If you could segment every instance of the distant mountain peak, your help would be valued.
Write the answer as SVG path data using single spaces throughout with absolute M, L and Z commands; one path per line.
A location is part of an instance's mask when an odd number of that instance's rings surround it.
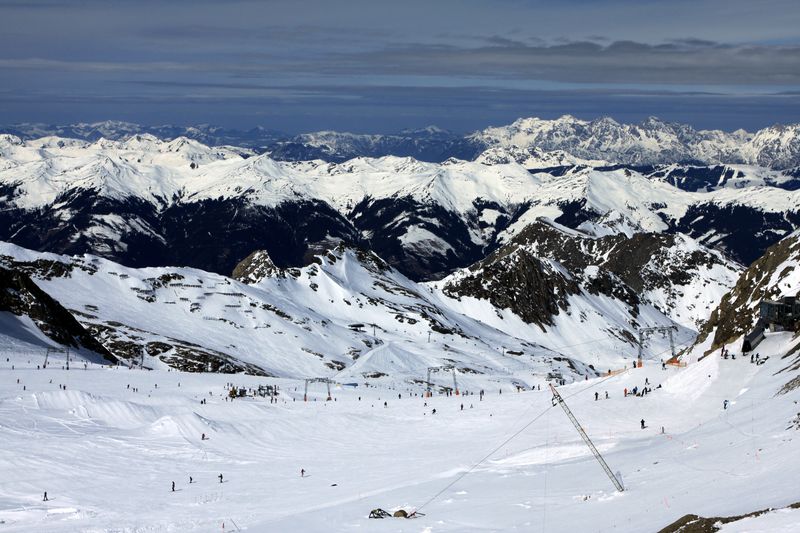
M 57 126 L 27 123 L 0 127 L 0 131 L 27 140 L 48 136 L 79 139 L 95 142 L 101 139 L 124 140 L 131 137 L 148 135 L 167 141 L 183 137 L 211 146 L 239 146 L 259 153 L 266 152 L 274 159 L 288 161 L 323 160 L 329 162 L 341 162 L 358 157 L 405 156 L 428 162 L 442 162 L 452 158 L 471 161 L 491 147 L 499 146 L 524 150 L 536 149 L 548 153 L 562 152 L 577 160 L 607 162 L 611 164 L 642 165 L 681 163 L 704 164 L 748 164 L 780 169 L 800 168 L 800 124 L 779 124 L 751 133 L 741 129 L 732 132 L 697 129 L 691 126 L 650 116 L 638 123 L 624 123 L 607 116 L 586 120 L 565 114 L 557 118 L 522 117 L 507 125 L 489 127 L 462 137 L 435 125 L 406 129 L 397 133 L 371 134 L 328 130 L 288 135 L 259 126 L 244 130 L 228 129 L 209 124 L 145 126 L 125 121 L 113 120 Z

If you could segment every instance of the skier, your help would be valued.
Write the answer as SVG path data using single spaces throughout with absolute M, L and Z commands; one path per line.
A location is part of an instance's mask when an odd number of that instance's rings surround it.
M 206 436 L 205 433 L 202 433 L 201 436 L 201 440 L 206 440 Z
M 636 366 L 636 361 L 633 361 L 632 364 L 632 365 L 635 370 Z
M 609 399 L 609 396 L 607 391 L 605 391 L 605 399 Z
M 388 404 L 385 400 L 384 402 L 384 407 L 387 408 L 388 406 Z
M 175 483 L 176 482 L 172 481 L 171 490 L 173 492 L 175 492 Z
M 47 492 L 48 491 L 44 491 L 43 500 L 45 502 L 49 501 L 48 499 Z
M 436 408 L 432 409 L 432 415 L 435 414 L 436 414 L 436 409 L 434 409 Z
M 218 477 L 219 478 L 219 482 L 222 483 L 223 483 L 223 475 L 220 473 Z
M 189 476 L 189 484 L 192 484 L 193 482 L 193 477 L 191 476 Z
M 599 393 L 597 392 L 595 392 L 595 401 L 598 401 L 599 397 Z
M 305 476 L 305 471 L 302 467 L 300 472 L 301 474 L 301 478 Z
M 728 407 L 729 402 L 726 398 L 723 402 L 723 409 L 726 410 L 727 410 L 727 405 Z
M 460 410 L 463 411 L 464 409 L 464 404 L 462 404 L 464 403 L 460 404 Z
M 624 388 L 624 397 L 627 397 L 628 393 L 628 389 L 626 388 Z
M 641 425 L 641 429 L 645 429 L 645 420 L 643 419 L 641 419 L 640 424 Z

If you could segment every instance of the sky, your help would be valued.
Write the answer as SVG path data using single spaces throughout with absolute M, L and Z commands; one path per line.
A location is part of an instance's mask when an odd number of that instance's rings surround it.
M 211 123 L 233 128 L 261 126 L 290 133 L 330 129 L 383 134 L 432 124 L 463 133 L 529 116 L 554 118 L 567 113 L 587 120 L 606 115 L 627 123 L 653 116 L 706 128 L 753 130 L 773 124 L 800 122 L 800 2 L 794 0 L 560 0 L 556 1 L 478 0 L 171 0 L 0 0 L 0 123 L 41 122 L 56 124 L 120 119 L 150 125 Z

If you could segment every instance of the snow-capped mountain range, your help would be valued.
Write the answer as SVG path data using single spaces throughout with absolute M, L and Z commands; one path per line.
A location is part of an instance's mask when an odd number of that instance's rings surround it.
M 146 126 L 120 121 L 109 121 L 66 125 L 18 124 L 0 127 L 0 132 L 26 139 L 55 136 L 94 141 L 99 139 L 122 140 L 135 134 L 149 134 L 164 140 L 186 137 L 211 146 L 234 145 L 269 153 L 273 159 L 295 161 L 321 159 L 330 162 L 340 162 L 357 157 L 407 156 L 423 161 L 442 162 L 450 158 L 471 160 L 493 146 L 522 150 L 561 151 L 574 158 L 628 165 L 686 163 L 706 165 L 725 164 L 745 164 L 785 170 L 800 167 L 800 124 L 776 125 L 753 132 L 743 131 L 697 130 L 688 125 L 663 121 L 653 116 L 637 124 L 622 124 L 608 117 L 588 121 L 565 115 L 557 119 L 524 118 L 507 125 L 487 128 L 464 136 L 433 126 L 391 134 L 367 134 L 327 131 L 290 135 L 259 127 L 248 130 L 238 130 L 203 124 L 195 126 Z
M 555 121 L 532 118 L 519 119 L 510 125 L 488 128 L 470 135 L 469 139 L 487 146 L 497 145 L 524 148 L 534 147 L 546 151 L 561 150 L 577 157 L 606 160 L 615 163 L 641 165 L 671 163 L 730 164 L 748 164 L 780 169 L 787 169 L 800 166 L 800 125 L 776 125 L 751 133 L 741 130 L 726 132 L 718 130 L 697 130 L 684 124 L 666 122 L 652 117 L 638 124 L 623 124 L 607 117 L 589 121 L 581 120 L 566 114 Z
M 184 137 L 165 142 L 151 135 L 135 135 L 123 141 L 99 140 L 95 142 L 49 137 L 26 141 L 7 135 L 0 136 L 0 239 L 37 250 L 71 254 L 93 253 L 133 267 L 183 265 L 229 275 L 236 264 L 255 250 L 265 249 L 279 267 L 302 266 L 315 253 L 341 241 L 371 249 L 406 275 L 418 280 L 438 279 L 483 258 L 540 217 L 593 236 L 644 232 L 683 233 L 745 265 L 781 238 L 800 227 L 800 183 L 793 173 L 743 165 L 703 167 L 675 165 L 634 167 L 576 160 L 562 153 L 524 151 L 525 157 L 495 146 L 475 161 L 450 159 L 442 163 L 426 163 L 407 157 L 357 158 L 339 164 L 321 161 L 281 162 L 226 147 L 210 147 Z
M 636 126 L 563 117 L 556 121 L 525 120 L 470 136 L 470 146 L 486 148 L 472 158 L 429 162 L 395 155 L 337 160 L 339 154 L 371 150 L 385 141 L 380 135 L 358 140 L 333 132 L 302 137 L 302 144 L 324 155 L 309 161 L 278 161 L 274 153 L 227 145 L 211 146 L 181 135 L 168 141 L 148 133 L 90 140 L 51 136 L 28 139 L 0 134 L 0 232 L 5 268 L 18 285 L 26 275 L 74 315 L 82 327 L 119 359 L 150 358 L 151 362 L 185 369 L 293 376 L 357 370 L 363 375 L 387 372 L 386 360 L 407 366 L 408 355 L 427 333 L 436 334 L 454 357 L 419 362 L 419 368 L 456 361 L 468 372 L 497 372 L 503 362 L 484 362 L 489 344 L 532 357 L 522 365 L 541 373 L 548 367 L 578 378 L 598 371 L 593 365 L 614 366 L 622 360 L 573 356 L 561 349 L 589 335 L 619 359 L 635 353 L 637 328 L 650 325 L 675 325 L 683 343 L 709 328 L 711 312 L 740 281 L 741 270 L 782 239 L 800 229 L 800 174 L 785 168 L 793 150 L 791 127 L 780 135 L 702 132 L 650 120 Z M 456 140 L 450 133 L 431 128 L 401 135 L 424 142 Z M 767 147 L 779 164 L 766 164 L 755 147 Z M 254 345 L 236 342 L 244 328 Z M 688 157 L 682 147 L 690 146 L 704 158 Z M 365 324 L 375 324 L 372 338 L 364 337 Z M 260 347 L 285 355 L 265 357 Z M 184 334 L 204 330 L 206 337 Z
M 285 133 L 261 127 L 244 130 L 229 129 L 207 124 L 188 126 L 167 125 L 149 126 L 124 121 L 108 120 L 98 122 L 61 125 L 54 125 L 39 123 L 22 123 L 0 127 L 0 132 L 17 136 L 24 139 L 32 139 L 51 136 L 84 140 L 93 142 L 101 139 L 114 140 L 122 140 L 135 135 L 151 135 L 163 140 L 172 140 L 182 136 L 212 146 L 233 145 L 250 148 L 258 148 L 269 145 L 286 137 Z

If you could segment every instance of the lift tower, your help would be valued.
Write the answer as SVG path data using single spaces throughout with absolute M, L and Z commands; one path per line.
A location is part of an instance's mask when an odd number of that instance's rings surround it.
M 561 406 L 572 423 L 603 469 L 618 491 L 623 492 L 624 488 L 618 478 L 614 476 L 609 467 L 584 430 L 553 385 L 549 384 L 553 395 L 553 401 Z
M 327 394 L 326 401 L 330 401 L 332 400 L 330 384 L 335 382 L 328 378 L 309 378 L 305 380 L 304 395 L 304 401 L 307 401 L 307 397 L 308 387 L 309 383 L 315 383 L 319 382 L 321 383 L 325 383 L 327 387 Z
M 444 365 L 446 366 L 430 367 L 427 368 L 427 385 L 426 396 L 431 398 L 432 394 L 432 390 L 431 373 L 437 371 L 452 371 L 453 381 L 453 390 L 455 395 L 459 395 L 459 391 L 457 383 L 456 374 L 456 370 L 454 365 Z
M 673 325 L 669 326 L 662 326 L 643 328 L 638 329 L 639 336 L 638 349 L 638 358 L 641 362 L 643 354 L 643 346 L 645 341 L 650 334 L 659 332 L 668 334 L 670 342 L 671 356 L 672 360 L 676 357 L 674 340 L 673 335 L 673 331 L 677 332 L 677 326 Z

